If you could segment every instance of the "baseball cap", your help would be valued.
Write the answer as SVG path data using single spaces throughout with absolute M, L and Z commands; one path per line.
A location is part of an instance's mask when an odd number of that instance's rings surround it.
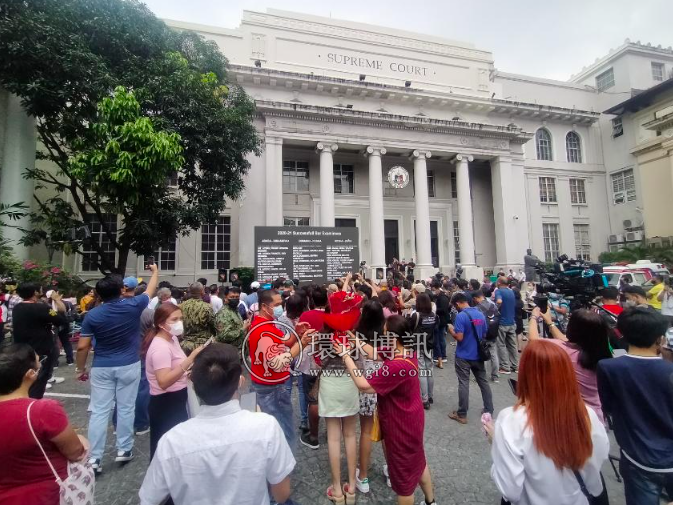
M 412 288 L 414 290 L 418 293 L 425 293 L 426 289 L 426 287 L 424 284 L 420 283 L 417 283 L 413 285 Z
M 137 278 L 132 276 L 130 276 L 123 279 L 123 284 L 126 289 L 135 289 L 138 285 L 139 283 Z
M 254 289 L 259 289 L 260 285 L 261 284 L 257 281 L 253 281 L 250 285 L 251 288 Z
M 293 281 L 288 279 L 284 283 L 284 287 L 293 287 L 294 285 Z

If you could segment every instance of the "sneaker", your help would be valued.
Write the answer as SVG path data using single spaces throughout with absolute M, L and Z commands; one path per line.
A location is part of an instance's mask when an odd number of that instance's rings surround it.
M 430 402 L 428 401 L 423 403 L 423 407 L 425 410 L 429 410 L 430 408 Z
M 359 474 L 359 468 L 356 468 L 356 487 L 359 492 L 364 493 L 369 493 L 370 489 L 369 483 L 369 479 L 367 477 L 361 480 L 360 481 Z
M 499 378 L 497 377 L 495 377 L 490 380 L 494 383 L 499 383 Z
M 387 487 L 392 488 L 391 482 L 389 477 L 386 477 L 386 481 Z
M 504 375 L 509 375 L 512 373 L 508 370 L 499 369 L 499 372 L 497 373 Z
M 53 370 L 57 370 L 59 367 L 57 363 L 54 367 L 53 365 Z
M 74 362 L 71 362 L 67 363 L 67 366 L 73 366 L 74 364 Z
M 65 380 L 65 378 L 61 377 L 52 376 L 48 381 L 48 383 L 57 384 L 63 383 Z
M 435 403 L 434 402 L 433 398 L 431 397 L 429 397 L 428 403 L 431 404 Z
M 100 459 L 91 458 L 88 460 L 88 464 L 92 467 L 96 474 L 98 474 L 102 473 L 102 468 L 101 461 Z
M 46 389 L 50 389 L 52 388 L 52 384 L 48 383 L 46 385 Z
M 315 439 L 311 437 L 309 432 L 305 432 L 300 435 L 300 442 L 307 447 L 313 450 L 315 450 L 319 449 L 320 445 L 316 437 L 316 439 Z
M 308 423 L 302 422 L 299 427 L 301 432 L 308 432 L 309 430 L 309 428 L 307 424 Z
M 428 503 L 427 503 L 424 498 L 419 504 L 420 505 L 428 505 Z M 429 505 L 436 505 L 436 501 L 434 499 Z
M 59 356 L 65 356 L 66 354 L 64 350 L 61 350 L 59 354 Z
M 146 434 L 150 432 L 150 428 L 148 427 L 144 427 L 146 428 L 143 428 L 135 430 L 135 435 L 142 435 Z
M 385 464 L 383 466 L 383 472 L 384 476 L 388 478 L 389 477 L 389 473 L 388 466 L 389 465 Z
M 133 451 L 131 450 L 129 451 L 118 451 L 115 460 L 115 462 L 126 462 L 131 461 L 134 457 Z

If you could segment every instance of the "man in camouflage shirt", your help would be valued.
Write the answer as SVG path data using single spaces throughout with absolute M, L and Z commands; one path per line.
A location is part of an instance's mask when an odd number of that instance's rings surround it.
M 240 288 L 231 286 L 233 287 L 226 288 L 224 302 L 224 307 L 216 314 L 215 318 L 216 340 L 219 342 L 231 344 L 240 350 L 242 346 L 245 336 L 250 324 L 250 320 L 243 321 L 238 310 L 238 306 L 240 302 Z
M 203 284 L 197 282 L 189 286 L 188 299 L 179 305 L 183 316 L 184 332 L 181 347 L 188 356 L 194 348 L 201 346 L 210 338 L 215 335 L 215 315 L 211 305 L 203 301 L 204 288 Z

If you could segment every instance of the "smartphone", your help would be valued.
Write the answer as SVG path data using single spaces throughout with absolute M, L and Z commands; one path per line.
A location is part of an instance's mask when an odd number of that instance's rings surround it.
M 145 270 L 149 270 L 151 268 L 149 268 L 150 266 L 155 264 L 155 260 L 154 256 L 150 255 L 151 256 L 146 257 L 145 268 Z
M 257 392 L 252 392 L 241 395 L 240 400 L 240 405 L 241 409 L 246 410 L 253 412 L 257 411 Z
M 509 377 L 508 381 L 510 388 L 515 396 L 517 395 L 517 388 L 518 382 L 516 379 L 510 378 Z

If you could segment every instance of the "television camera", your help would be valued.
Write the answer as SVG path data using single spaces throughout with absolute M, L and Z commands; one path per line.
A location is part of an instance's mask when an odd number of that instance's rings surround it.
M 536 305 L 545 313 L 548 305 L 548 295 L 554 293 L 559 294 L 570 302 L 571 311 L 579 308 L 596 306 L 594 301 L 602 289 L 608 287 L 607 279 L 603 273 L 602 265 L 576 259 L 571 259 L 565 254 L 558 257 L 555 261 L 553 271 L 547 271 L 543 263 L 536 266 L 536 271 L 540 278 L 540 282 L 536 284 L 537 296 L 535 300 Z

